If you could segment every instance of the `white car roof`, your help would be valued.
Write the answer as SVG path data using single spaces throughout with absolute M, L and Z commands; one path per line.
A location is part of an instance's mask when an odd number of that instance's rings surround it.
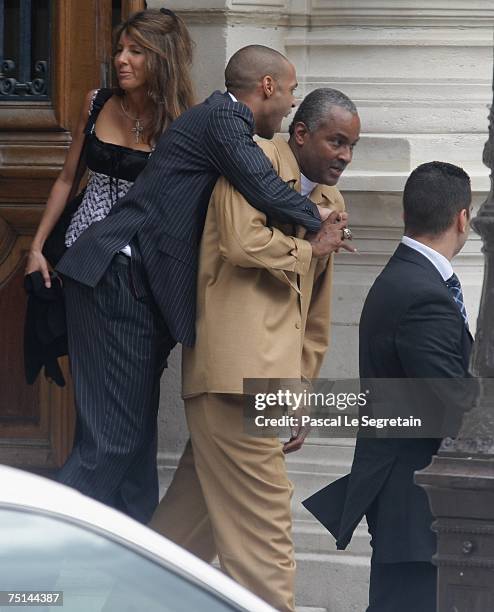
M 167 539 L 127 516 L 94 500 L 67 486 L 22 470 L 0 465 L 0 507 L 13 507 L 37 510 L 69 519 L 107 533 L 121 541 L 128 542 L 134 550 L 139 548 L 144 553 L 150 554 L 164 565 L 185 575 L 226 597 L 247 610 L 254 612 L 276 612 L 273 608 L 217 570 Z

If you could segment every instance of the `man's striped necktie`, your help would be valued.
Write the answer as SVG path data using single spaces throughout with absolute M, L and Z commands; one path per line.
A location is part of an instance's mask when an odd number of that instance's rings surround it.
M 462 291 L 461 284 L 457 276 L 453 273 L 451 277 L 446 280 L 446 284 L 451 293 L 456 304 L 464 320 L 465 324 L 468 330 L 468 323 L 467 314 Z

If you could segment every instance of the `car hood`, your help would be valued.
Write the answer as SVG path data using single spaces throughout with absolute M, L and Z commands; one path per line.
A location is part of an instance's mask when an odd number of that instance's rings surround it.
M 118 511 L 92 499 L 69 487 L 43 477 L 22 470 L 0 465 L 0 507 L 12 507 L 37 511 L 47 514 L 55 515 L 93 530 L 104 532 L 135 550 L 168 568 L 187 577 L 252 612 L 276 612 L 273 608 L 214 568 L 150 529 Z

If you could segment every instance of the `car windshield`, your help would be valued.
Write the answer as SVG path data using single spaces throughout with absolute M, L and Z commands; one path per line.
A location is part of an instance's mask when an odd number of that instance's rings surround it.
M 57 517 L 51 517 L 26 511 L 0 509 L 0 591 L 15 592 L 51 591 L 64 593 L 62 598 L 54 605 L 36 606 L 36 599 L 31 599 L 29 610 L 76 612 L 219 612 L 244 609 L 227 603 L 206 590 L 108 537 Z M 6 603 L 5 598 L 0 605 L 0 610 L 7 612 L 13 608 L 2 605 Z

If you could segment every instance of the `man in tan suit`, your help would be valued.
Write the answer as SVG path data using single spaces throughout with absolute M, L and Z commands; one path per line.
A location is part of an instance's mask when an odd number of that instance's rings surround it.
M 255 437 L 244 432 L 243 413 L 243 378 L 288 378 L 301 380 L 317 377 L 329 340 L 333 252 L 340 248 L 355 250 L 342 240 L 347 217 L 342 196 L 334 186 L 352 157 L 353 148 L 359 137 L 360 123 L 355 106 L 343 93 L 330 89 L 318 89 L 307 96 L 298 109 L 290 129 L 289 143 L 280 137 L 259 143 L 282 179 L 332 212 L 317 235 L 305 235 L 305 230 L 294 227 L 271 227 L 264 214 L 249 205 L 227 180 L 219 179 L 211 198 L 201 244 L 198 278 L 197 339 L 194 349 L 183 348 L 183 394 L 190 438 L 170 486 L 154 515 L 150 526 L 209 562 L 218 554 L 223 571 L 280 610 L 291 612 L 294 608 L 293 588 L 295 564 L 292 539 L 290 505 L 292 486 L 286 474 L 284 454 L 301 447 L 307 431 L 299 429 L 285 445 L 277 438 Z

